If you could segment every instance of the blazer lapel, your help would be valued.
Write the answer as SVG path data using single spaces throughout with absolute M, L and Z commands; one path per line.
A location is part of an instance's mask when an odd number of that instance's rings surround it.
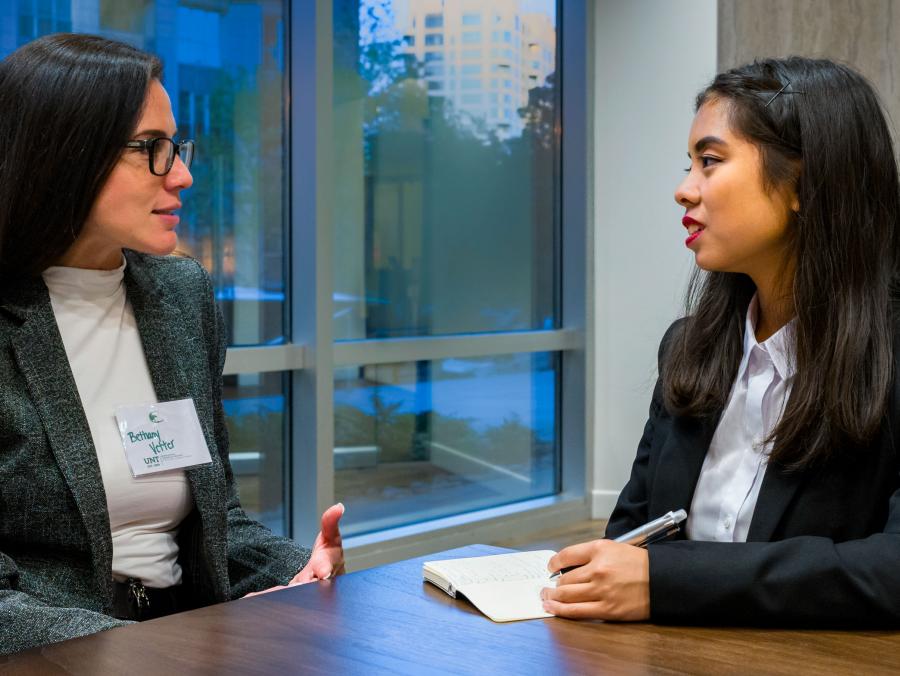
M 689 512 L 702 466 L 721 414 L 699 420 L 680 418 L 673 418 L 673 432 L 669 435 L 662 449 L 651 493 L 653 497 L 649 511 L 649 518 L 654 518 L 672 510 L 683 508 Z M 747 537 L 747 541 L 769 541 L 802 481 L 802 474 L 785 472 L 779 465 L 769 464 L 766 470 Z
M 125 272 L 126 295 L 132 307 L 155 392 L 159 401 L 169 401 L 191 397 L 190 383 L 183 364 L 183 355 L 190 354 L 190 347 L 178 344 L 179 331 L 172 328 L 185 326 L 179 308 L 167 301 L 165 292 L 152 278 L 147 275 L 135 258 L 129 257 Z
M 139 257 L 126 251 L 127 265 L 125 271 L 126 293 L 133 310 L 155 392 L 159 402 L 189 398 L 198 400 L 197 379 L 188 377 L 187 373 L 196 373 L 198 366 L 195 360 L 203 360 L 206 351 L 198 350 L 196 343 L 199 337 L 191 335 L 189 327 L 195 325 L 168 297 L 168 293 L 145 269 Z M 200 512 L 205 526 L 211 530 L 211 512 L 222 508 L 209 497 L 209 487 L 217 484 L 216 454 L 214 450 L 215 435 L 210 422 L 201 413 L 200 422 L 214 462 L 186 469 L 195 504 Z M 209 368 L 203 362 L 199 368 Z
M 802 481 L 802 473 L 789 473 L 778 465 L 770 463 L 767 466 L 748 533 L 746 541 L 770 541 L 781 518 L 798 489 Z
M 23 321 L 12 336 L 10 342 L 16 363 L 24 377 L 32 400 L 41 418 L 47 441 L 77 506 L 85 525 L 99 581 L 107 598 L 111 598 L 112 541 L 105 492 L 93 440 L 56 322 L 46 287 L 40 278 L 21 283 L 7 295 L 3 308 Z

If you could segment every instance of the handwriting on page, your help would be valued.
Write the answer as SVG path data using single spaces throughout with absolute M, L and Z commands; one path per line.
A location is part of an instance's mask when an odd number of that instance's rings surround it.
M 454 585 L 458 588 L 468 585 L 492 582 L 506 582 L 532 580 L 537 578 L 546 579 L 549 575 L 546 565 L 555 552 L 549 551 L 536 551 L 512 554 L 505 554 L 468 559 L 459 559 L 452 562 L 451 574 Z

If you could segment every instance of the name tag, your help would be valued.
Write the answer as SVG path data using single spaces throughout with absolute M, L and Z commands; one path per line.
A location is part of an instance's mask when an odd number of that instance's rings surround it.
M 170 470 L 195 466 L 211 462 L 211 457 L 199 421 L 192 398 L 174 401 L 140 405 L 124 405 L 116 408 L 115 415 L 127 460 L 134 477 Z

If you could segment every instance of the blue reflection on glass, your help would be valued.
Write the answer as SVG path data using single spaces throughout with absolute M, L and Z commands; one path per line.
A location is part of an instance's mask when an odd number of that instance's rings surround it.
M 457 359 L 361 367 L 337 373 L 335 385 L 335 492 L 347 507 L 346 532 L 352 535 L 552 494 L 557 484 L 555 391 L 557 374 L 555 354 L 539 353 L 476 359 Z

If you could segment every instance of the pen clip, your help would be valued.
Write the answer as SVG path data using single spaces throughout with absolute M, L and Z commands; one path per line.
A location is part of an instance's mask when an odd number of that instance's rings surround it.
M 680 530 L 680 526 L 677 523 L 666 530 L 656 533 L 651 536 L 644 542 L 637 546 L 645 547 L 651 544 L 653 544 L 668 538 L 673 535 L 677 534 Z

